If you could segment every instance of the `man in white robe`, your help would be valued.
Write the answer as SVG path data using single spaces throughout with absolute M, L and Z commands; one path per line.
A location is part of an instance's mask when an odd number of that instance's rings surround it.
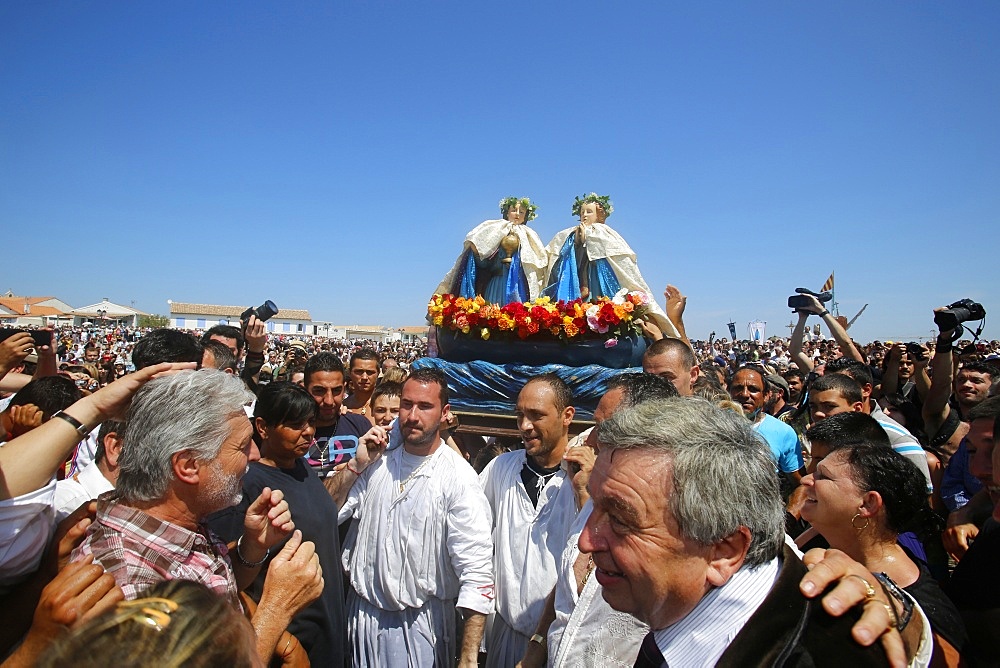
M 487 666 L 514 666 L 522 657 L 542 613 L 546 597 L 556 583 L 558 564 L 578 508 L 572 482 L 562 464 L 568 441 L 568 430 L 574 414 L 571 391 L 557 375 L 545 374 L 529 381 L 519 393 L 516 410 L 518 426 L 526 448 L 501 455 L 492 461 L 479 476 L 493 512 L 494 566 L 497 588 L 497 608 L 489 621 L 487 635 Z
M 439 428 L 449 412 L 446 381 L 437 370 L 424 369 L 413 372 L 403 386 L 398 420 L 403 443 L 365 468 L 351 489 L 340 511 L 340 522 L 354 516 L 357 520 L 346 540 L 343 560 L 352 587 L 348 597 L 348 627 L 355 666 L 452 666 L 458 655 L 460 667 L 476 667 L 486 616 L 493 608 L 491 513 L 472 467 L 439 439 Z M 363 437 L 366 447 L 385 440 L 385 432 L 377 427 Z M 455 605 L 464 615 L 464 629 L 459 657 Z

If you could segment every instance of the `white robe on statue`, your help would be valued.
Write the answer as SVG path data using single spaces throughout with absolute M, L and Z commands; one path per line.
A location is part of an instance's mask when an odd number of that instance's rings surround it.
M 680 335 L 657 301 L 663 295 L 652 292 L 639 271 L 635 254 L 625 239 L 606 223 L 599 223 L 586 226 L 586 241 L 585 246 L 588 260 L 606 259 L 614 271 L 621 286 L 629 291 L 642 291 L 649 295 L 650 299 L 648 318 L 662 331 L 664 337 L 680 339 Z M 576 226 L 559 231 L 547 246 L 549 261 L 548 275 L 551 275 L 553 267 L 559 258 L 560 251 L 567 237 L 576 230 Z
M 400 494 L 399 485 L 407 477 L 404 447 L 393 449 L 369 467 L 355 483 L 339 515 L 340 521 L 356 518 L 344 545 L 343 562 L 351 583 L 348 622 L 356 666 L 402 666 L 453 665 L 459 649 L 455 631 L 455 605 L 488 615 L 492 610 L 494 591 L 490 510 L 473 468 L 443 442 L 422 468 L 409 470 L 414 474 Z
M 494 521 L 493 537 L 495 545 L 494 566 L 496 581 L 496 610 L 488 622 L 486 642 L 487 666 L 514 666 L 521 658 L 542 614 L 545 600 L 556 582 L 559 561 L 577 511 L 572 485 L 562 469 L 551 477 L 539 494 L 537 509 L 533 506 L 520 476 L 526 457 L 525 450 L 517 450 L 495 458 L 480 475 L 480 481 L 493 511 Z
M 480 257 L 488 257 L 498 249 L 501 241 L 512 229 L 519 239 L 520 259 L 527 283 L 531 301 L 539 296 L 547 275 L 549 258 L 544 244 L 536 232 L 527 224 L 514 224 L 505 220 L 487 220 L 477 226 L 467 234 L 463 248 L 454 266 L 445 276 L 435 291 L 437 295 L 451 292 L 452 284 L 456 275 L 461 271 L 462 259 L 465 250 L 471 246 Z

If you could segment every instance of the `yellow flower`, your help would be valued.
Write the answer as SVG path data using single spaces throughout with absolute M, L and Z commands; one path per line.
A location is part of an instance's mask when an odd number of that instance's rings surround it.
M 443 323 L 443 316 L 439 315 L 438 315 L 433 318 L 433 324 L 436 326 L 441 326 Z

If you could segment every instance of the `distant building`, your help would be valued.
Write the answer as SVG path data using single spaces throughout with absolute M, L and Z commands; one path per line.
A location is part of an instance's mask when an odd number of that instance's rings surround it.
M 205 330 L 219 324 L 228 324 L 240 327 L 240 316 L 248 307 L 183 303 L 170 301 L 170 327 L 177 329 L 194 330 Z M 306 335 L 314 335 L 311 316 L 307 310 L 289 309 L 280 309 L 277 314 L 266 322 L 267 332 L 275 334 Z
M 0 324 L 10 327 L 37 326 L 60 326 L 73 324 L 72 307 L 59 299 L 50 296 L 38 297 L 17 296 L 9 291 L 0 296 Z
M 138 320 L 140 315 L 146 315 L 144 312 L 111 302 L 106 297 L 100 302 L 73 310 L 69 313 L 73 316 L 73 324 L 77 326 L 92 323 L 102 325 L 122 325 L 132 327 L 138 327 Z

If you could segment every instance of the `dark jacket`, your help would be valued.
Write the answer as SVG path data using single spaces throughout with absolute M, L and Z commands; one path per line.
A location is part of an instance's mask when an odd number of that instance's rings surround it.
M 851 637 L 851 628 L 860 616 L 859 612 L 852 610 L 840 617 L 832 617 L 823 610 L 819 597 L 807 600 L 799 591 L 799 583 L 807 572 L 804 563 L 785 545 L 782 564 L 778 577 L 768 596 L 747 622 L 717 662 L 716 667 L 743 668 L 749 666 L 849 666 L 853 668 L 889 665 L 879 642 L 870 647 L 862 647 Z

